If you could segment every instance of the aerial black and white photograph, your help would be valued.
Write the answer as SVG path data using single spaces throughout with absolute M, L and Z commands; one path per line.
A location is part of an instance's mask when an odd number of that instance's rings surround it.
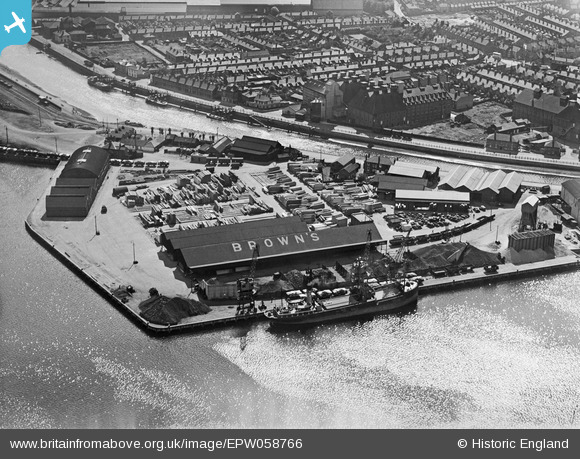
M 19 0 L 0 4 L 0 429 L 578 429 L 580 423 L 580 0 Z

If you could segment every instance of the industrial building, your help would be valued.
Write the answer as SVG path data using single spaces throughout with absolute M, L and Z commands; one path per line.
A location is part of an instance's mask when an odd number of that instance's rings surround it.
M 293 217 L 251 221 L 237 224 L 191 230 L 166 232 L 161 234 L 159 241 L 172 255 L 185 271 L 218 271 L 223 272 L 239 270 L 250 265 L 254 252 L 254 247 L 259 244 L 259 253 L 260 265 L 267 263 L 274 265 L 288 265 L 291 261 L 304 260 L 316 264 L 316 255 L 338 253 L 342 255 L 349 250 L 360 251 L 366 243 L 368 231 L 371 230 L 372 241 L 380 241 L 381 237 L 374 224 L 331 228 L 318 231 L 311 231 L 306 223 L 302 222 L 298 216 Z
M 485 149 L 490 152 L 501 153 L 516 155 L 518 154 L 520 145 L 518 140 L 514 138 L 512 134 L 494 132 L 494 133 L 489 135 L 486 139 Z
M 347 166 L 356 162 L 356 160 L 355 156 L 351 154 L 347 154 L 342 156 L 336 160 L 331 164 L 331 171 L 333 174 L 337 173 L 342 169 Z
M 466 192 L 470 193 L 471 202 L 502 203 L 509 203 L 513 202 L 521 187 L 522 177 L 519 173 L 513 172 L 507 173 L 501 170 L 490 172 L 464 166 L 458 166 L 443 178 L 439 184 L 439 189 Z
M 124 15 L 170 14 L 174 14 L 179 13 L 184 14 L 187 12 L 188 0 L 54 0 L 51 2 L 39 2 L 35 4 L 33 10 L 35 15 L 41 15 L 49 13 L 56 14 L 54 13 L 81 15 L 85 16 L 90 15 L 101 15 L 105 14 Z
M 369 176 L 379 172 L 385 173 L 388 172 L 389 168 L 395 164 L 397 160 L 397 157 L 386 156 L 382 155 L 378 155 L 372 156 L 366 158 L 363 165 L 363 170 L 366 175 Z
M 471 193 L 475 191 L 478 185 L 486 173 L 481 169 L 474 168 L 466 166 L 458 166 L 448 174 L 443 177 L 439 183 L 439 189 L 444 190 L 452 190 Z
M 385 198 L 387 194 L 393 193 L 397 190 L 423 190 L 427 187 L 428 179 L 397 176 L 393 176 L 389 174 L 384 175 L 375 175 L 377 191 L 380 197 Z
M 402 126 L 416 126 L 428 124 L 445 119 L 449 119 L 453 104 L 450 96 L 443 85 L 437 84 L 420 87 L 406 87 L 403 81 L 395 80 L 394 84 L 385 82 L 380 86 L 363 87 L 359 82 L 347 83 L 343 85 L 344 101 L 348 108 L 347 114 L 349 123 L 375 129 Z
M 578 141 L 580 138 L 580 123 L 577 122 L 580 118 L 580 108 L 575 100 L 570 100 L 565 97 L 544 93 L 540 90 L 523 89 L 517 96 L 514 101 L 513 108 L 513 118 L 521 118 L 530 120 L 534 126 L 543 126 L 551 129 L 554 136 L 565 138 L 571 141 Z
M 517 252 L 524 250 L 535 250 L 540 249 L 547 251 L 553 250 L 555 242 L 555 233 L 550 230 L 542 229 L 543 230 L 526 231 L 513 233 L 508 236 L 508 247 L 513 249 Z
M 562 187 L 560 193 L 562 200 L 568 204 L 571 208 L 570 214 L 576 221 L 580 221 L 580 180 L 576 179 L 571 179 L 573 180 L 568 180 L 562 183 Z
M 534 195 L 530 195 L 522 204 L 521 209 L 522 216 L 520 222 L 520 231 L 526 230 L 526 229 L 530 230 L 536 229 L 537 223 L 537 218 L 538 208 L 540 201 L 538 197 Z
M 397 161 L 389 170 L 389 175 L 416 178 L 421 178 L 431 180 L 436 180 L 439 173 L 439 167 L 420 164 L 401 161 Z
M 334 15 L 348 16 L 353 15 L 359 15 L 363 13 L 363 0 L 311 0 L 312 9 L 319 14 L 324 14 L 331 10 Z
M 325 81 L 312 80 L 305 83 L 303 87 L 303 94 L 302 108 L 310 109 L 310 117 L 312 121 L 318 122 L 338 118 L 344 114 L 343 95 L 339 85 L 336 81 L 332 80 Z M 318 107 L 317 111 L 314 107 Z
M 50 192 L 46 197 L 46 217 L 51 218 L 82 218 L 86 217 L 109 168 L 109 153 L 104 149 L 93 146 L 78 148 L 71 156 Z
M 164 14 L 183 14 L 187 13 L 204 14 L 260 13 L 269 12 L 274 5 L 281 11 L 292 11 L 313 10 L 322 14 L 332 9 L 337 15 L 344 15 L 363 14 L 363 0 L 53 0 L 49 2 L 39 2 L 35 4 L 34 10 L 35 14 L 52 13 L 69 14 L 67 13 L 88 15 L 93 14 L 143 15 Z
M 279 155 L 285 151 L 283 147 L 278 141 L 269 140 L 248 136 L 244 136 L 240 139 L 236 139 L 230 147 L 230 156 L 235 157 L 240 157 L 249 162 L 261 164 L 270 163 L 279 160 Z
M 422 211 L 443 212 L 459 212 L 464 213 L 468 212 L 470 199 L 470 193 L 453 191 L 419 190 L 404 190 L 398 189 L 395 194 L 395 199 L 396 205 L 402 205 L 404 210 L 409 211 L 413 211 L 418 210 Z

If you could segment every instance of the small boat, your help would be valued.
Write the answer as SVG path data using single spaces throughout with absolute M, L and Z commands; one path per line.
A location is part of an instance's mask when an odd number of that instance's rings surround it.
M 169 104 L 168 103 L 165 98 L 165 97 L 158 94 L 154 94 L 146 98 L 146 103 L 148 104 L 157 106 L 161 107 L 165 107 Z
M 94 84 L 94 86 L 98 89 L 107 92 L 109 92 L 113 90 L 113 88 L 112 84 L 101 81 L 99 81 Z
M 207 113 L 206 117 L 210 119 L 224 121 L 229 121 L 233 119 L 234 112 L 230 109 L 226 109 L 219 107 L 215 107 L 211 112 Z
M 108 92 L 113 90 L 114 89 L 113 85 L 109 79 L 105 77 L 97 76 L 93 76 L 88 79 L 88 84 L 91 86 L 103 91 Z
M 208 113 L 206 116 L 207 118 L 215 120 L 225 121 L 226 119 L 226 118 L 220 115 L 213 113 Z
M 127 120 L 123 123 L 128 126 L 135 127 L 143 128 L 146 126 L 142 124 L 142 123 L 130 121 L 131 120 Z

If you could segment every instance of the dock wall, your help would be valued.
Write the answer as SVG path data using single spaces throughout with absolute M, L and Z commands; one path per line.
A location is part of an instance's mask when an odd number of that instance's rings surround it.
M 25 227 L 28 233 L 42 246 L 59 260 L 100 295 L 110 303 L 126 317 L 142 329 L 152 335 L 160 335 L 172 333 L 181 333 L 213 328 L 246 322 L 252 322 L 265 319 L 263 313 L 236 316 L 229 318 L 211 319 L 196 323 L 182 324 L 165 326 L 151 323 L 143 318 L 135 311 L 117 298 L 103 285 L 96 280 L 81 267 L 76 264 L 66 253 L 62 251 L 36 230 L 30 221 L 30 215 L 25 221 Z
M 503 282 L 540 276 L 564 272 L 575 271 L 580 269 L 580 258 L 573 261 L 566 261 L 564 260 L 560 263 L 547 264 L 540 262 L 517 266 L 512 270 L 501 272 L 505 265 L 500 265 L 500 271 L 492 274 L 478 273 L 469 277 L 462 277 L 462 275 L 438 279 L 436 283 L 432 283 L 420 286 L 419 290 L 420 294 L 428 294 L 443 291 L 463 289 L 491 283 Z
M 152 324 L 144 319 L 135 311 L 117 298 L 103 285 L 97 281 L 81 267 L 74 263 L 69 256 L 54 245 L 34 228 L 28 217 L 25 223 L 26 229 L 32 237 L 51 253 L 80 278 L 114 306 L 126 317 L 143 330 L 153 335 L 160 335 L 172 333 L 182 333 L 257 321 L 266 319 L 262 313 L 240 316 L 235 316 L 230 318 L 210 319 L 200 322 L 170 326 Z M 466 277 L 458 276 L 451 278 L 437 279 L 435 283 L 421 286 L 419 291 L 420 295 L 431 294 L 443 291 L 468 288 L 493 282 L 500 282 L 580 269 L 580 258 L 572 260 L 568 259 L 559 261 L 554 260 L 548 265 L 542 262 L 519 266 L 510 271 L 500 272 L 493 274 L 477 273 Z M 506 265 L 502 265 L 501 269 Z
M 81 74 L 88 76 L 92 76 L 97 75 L 97 72 L 83 65 L 71 58 L 61 53 L 57 50 L 51 47 L 45 46 L 45 43 L 49 43 L 42 40 L 37 36 L 33 35 L 29 43 L 36 48 L 40 50 L 53 57 L 68 67 L 72 69 Z

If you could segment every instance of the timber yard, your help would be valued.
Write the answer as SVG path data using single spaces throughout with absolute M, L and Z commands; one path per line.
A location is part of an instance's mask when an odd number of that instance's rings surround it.
M 419 283 L 419 295 L 579 268 L 580 168 L 578 152 L 577 62 L 556 56 L 537 69 L 506 65 L 488 50 L 478 50 L 476 37 L 465 49 L 454 41 L 438 41 L 439 45 L 382 42 L 376 28 L 414 19 L 404 2 L 396 2 L 407 14 L 326 14 L 325 2 L 311 2 L 319 8 L 299 15 L 294 5 L 260 14 L 233 11 L 216 17 L 207 12 L 170 12 L 156 29 L 152 17 L 133 14 L 77 21 L 55 8 L 41 7 L 32 45 L 87 78 L 85 85 L 107 97 L 136 98 L 150 110 L 177 110 L 207 119 L 212 131 L 179 125 L 152 128 L 145 117 L 105 124 L 66 102 L 66 95 L 56 97 L 8 71 L 3 71 L 2 106 L 17 137 L 0 150 L 0 160 L 56 166 L 48 187 L 24 223 L 31 235 L 136 323 L 148 331 L 165 333 L 263 319 L 264 313 L 280 307 L 289 298 L 308 297 L 323 305 L 352 290 L 364 270 L 364 283 L 377 290 L 394 280 Z M 493 33 L 488 23 L 499 11 L 513 18 L 545 11 L 569 18 L 565 9 L 529 1 L 515 8 L 494 3 L 466 9 L 479 15 L 480 32 Z M 293 56 L 284 56 L 276 39 L 267 44 L 263 35 L 275 32 L 305 46 L 315 36 L 326 43 L 323 51 L 305 50 Z M 458 36 L 461 26 L 423 28 L 429 38 Z M 567 73 L 562 87 L 542 83 L 540 78 L 556 76 Z M 318 151 L 302 148 L 299 137 L 317 142 Z M 525 33 L 512 25 L 502 47 L 512 38 Z M 553 19 L 574 36 L 574 23 Z M 206 27 L 213 21 L 222 31 L 213 38 Z M 51 152 L 47 139 L 64 139 Z M 126 61 L 137 49 L 139 62 Z M 27 131 L 37 132 L 36 141 L 30 141 Z M 469 61 L 459 73 L 449 70 Z M 236 136 L 227 133 L 236 124 Z M 338 38 L 330 32 L 344 30 Z

